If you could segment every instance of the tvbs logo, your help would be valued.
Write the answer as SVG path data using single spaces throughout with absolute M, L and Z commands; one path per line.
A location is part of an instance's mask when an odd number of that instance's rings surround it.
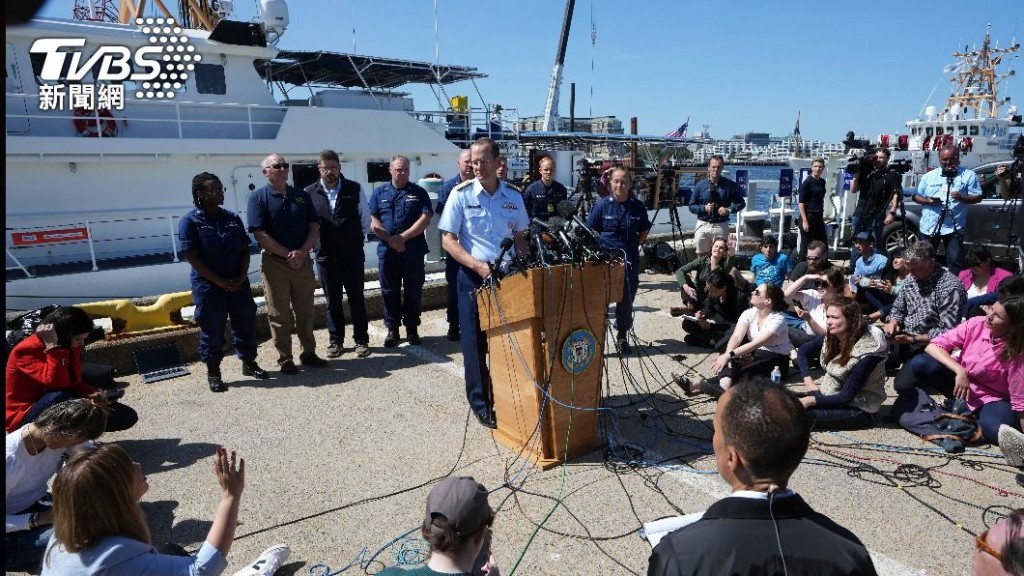
M 113 92 L 121 92 L 121 106 L 99 105 L 103 108 L 123 108 L 124 83 L 131 82 L 137 99 L 173 99 L 177 92 L 183 91 L 190 72 L 201 59 L 194 46 L 189 44 L 189 39 L 172 19 L 156 18 L 140 18 L 135 21 L 148 37 L 149 45 L 132 50 L 124 46 L 102 45 L 87 55 L 85 38 L 44 38 L 36 40 L 30 48 L 30 53 L 45 55 L 40 77 L 48 85 L 40 89 L 40 108 L 45 109 L 54 102 L 44 102 L 44 98 L 62 97 L 66 90 L 71 97 L 85 92 L 93 93 L 92 84 L 100 85 L 100 92 L 109 95 Z M 92 79 L 88 85 L 82 83 L 91 73 Z M 75 106 L 95 109 L 95 103 L 91 106 Z

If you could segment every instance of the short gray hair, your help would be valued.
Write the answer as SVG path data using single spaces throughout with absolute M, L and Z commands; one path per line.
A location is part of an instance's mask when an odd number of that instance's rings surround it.
M 935 249 L 928 241 L 918 241 L 905 249 L 902 257 L 905 262 L 919 262 L 934 261 L 935 257 Z

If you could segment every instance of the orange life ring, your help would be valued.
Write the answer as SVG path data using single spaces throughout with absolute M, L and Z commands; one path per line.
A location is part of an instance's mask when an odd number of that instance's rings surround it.
M 118 131 L 116 121 L 113 115 L 109 109 L 100 109 L 93 111 L 82 107 L 74 108 L 73 115 L 73 125 L 78 135 L 85 137 L 96 137 L 102 134 L 103 137 L 115 137 Z
M 965 137 L 961 139 L 959 147 L 962 152 L 968 152 L 972 151 L 973 147 L 973 142 L 971 137 Z

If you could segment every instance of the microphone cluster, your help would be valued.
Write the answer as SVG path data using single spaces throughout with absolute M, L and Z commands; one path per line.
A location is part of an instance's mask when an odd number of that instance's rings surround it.
M 514 253 L 506 267 L 502 267 L 502 263 L 513 244 L 510 238 L 503 240 L 501 246 L 502 250 L 495 262 L 491 263 L 492 279 L 495 283 L 509 274 L 521 273 L 525 276 L 528 269 L 553 265 L 610 262 L 616 258 L 616 254 L 601 245 L 599 235 L 578 216 L 576 208 L 569 201 L 561 201 L 558 206 L 559 216 L 553 216 L 546 222 L 538 218 L 532 218 L 526 236 L 529 252 L 525 254 Z

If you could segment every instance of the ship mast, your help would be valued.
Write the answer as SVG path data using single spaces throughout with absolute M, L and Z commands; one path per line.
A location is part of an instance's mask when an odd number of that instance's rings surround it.
M 980 50 L 957 52 L 953 54 L 959 61 L 950 80 L 954 85 L 954 89 L 947 102 L 946 111 L 959 110 L 958 119 L 998 118 L 999 106 L 1010 99 L 999 99 L 997 89 L 999 82 L 1014 74 L 1012 70 L 1003 74 L 997 74 L 996 69 L 1006 55 L 1018 52 L 1020 48 L 1019 42 L 1008 48 L 992 48 L 990 42 L 991 23 L 987 27 L 983 44 Z
M 74 19 L 81 20 L 106 21 L 127 24 L 133 23 L 136 18 L 144 16 L 147 6 L 147 0 L 81 0 L 76 0 L 73 12 Z M 222 2 L 215 0 L 178 0 L 179 17 L 166 6 L 162 0 L 153 0 L 153 4 L 165 18 L 173 19 L 182 28 L 206 29 L 212 31 L 223 15 Z

